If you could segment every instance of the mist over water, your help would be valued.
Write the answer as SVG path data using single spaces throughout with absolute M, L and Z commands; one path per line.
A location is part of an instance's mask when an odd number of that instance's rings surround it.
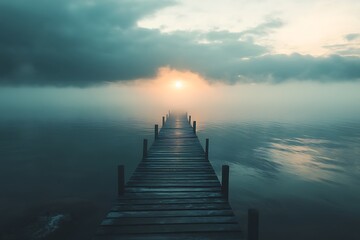
M 360 223 L 360 192 L 359 187 L 360 157 L 360 84 L 354 83 L 328 84 L 300 83 L 223 86 L 215 83 L 208 85 L 200 79 L 196 79 L 196 87 L 202 90 L 184 92 L 166 89 L 167 94 L 161 95 L 163 83 L 160 77 L 160 82 L 115 85 L 82 89 L 68 88 L 0 88 L 0 189 L 1 233 L 10 239 L 23 239 L 32 235 L 38 225 L 34 224 L 40 216 L 58 214 L 69 214 L 71 219 L 61 232 L 54 233 L 51 239 L 89 239 L 95 227 L 110 208 L 116 197 L 116 165 L 125 164 L 127 177 L 129 177 L 141 158 L 143 138 L 153 139 L 153 125 L 160 122 L 169 109 L 188 111 L 197 122 L 199 139 L 203 142 L 205 138 L 210 138 L 210 160 L 219 176 L 222 164 L 230 164 L 230 202 L 244 229 L 246 229 L 246 208 L 257 207 L 261 215 L 261 239 L 342 239 L 358 239 L 357 227 Z

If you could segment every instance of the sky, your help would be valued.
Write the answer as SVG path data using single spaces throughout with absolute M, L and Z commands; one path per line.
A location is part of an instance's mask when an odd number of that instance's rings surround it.
M 67 179 L 58 192 L 35 195 L 21 188 L 13 190 L 43 199 L 69 195 L 69 190 L 76 190 L 75 180 L 86 194 L 78 167 L 83 158 L 91 168 L 82 169 L 93 179 L 93 175 L 111 164 L 118 164 L 118 159 L 127 159 L 131 165 L 135 156 L 144 136 L 150 137 L 155 123 L 161 124 L 161 118 L 170 110 L 186 110 L 197 123 L 199 134 L 210 133 L 212 139 L 219 142 L 218 151 L 219 160 L 238 158 L 246 161 L 261 160 L 262 164 L 273 164 L 289 166 L 291 171 L 307 176 L 325 166 L 324 161 L 341 166 L 356 166 L 354 156 L 358 153 L 360 110 L 360 0 L 197 0 L 0 0 L 0 131 L 0 159 L 5 161 L 4 176 L 18 176 L 23 171 L 23 178 L 18 178 L 22 186 L 25 179 L 30 179 L 26 189 L 39 189 L 48 184 L 49 172 L 56 171 L 53 179 L 58 185 L 57 175 Z M 0 205 L 13 215 L 15 205 L 18 212 L 32 201 L 15 193 L 17 201 Z M 306 196 L 317 197 L 328 191 L 308 181 L 315 193 Z M 288 188 L 277 188 L 276 195 L 282 191 L 292 198 L 291 181 L 283 181 Z M 310 226 L 306 213 L 300 213 L 293 222 L 306 221 L 299 228 Z M 305 143 L 312 138 L 334 141 L 335 145 L 320 144 L 315 142 Z M 109 199 L 90 188 L 97 202 Z M 280 216 L 276 210 L 287 211 L 280 203 L 273 210 L 276 218 Z M 311 156 L 319 156 L 320 165 L 311 165 Z M 345 215 L 349 213 L 332 204 L 331 209 Z M 266 197 L 264 204 L 267 208 L 277 203 Z M 249 176 L 248 169 L 241 168 L 239 176 Z M 324 216 L 315 211 L 310 211 L 315 220 Z M 335 216 L 339 221 L 350 228 L 354 225 Z M 295 160 L 295 167 L 288 165 L 283 163 L 288 160 Z M 69 180 L 74 188 L 63 188 Z M 334 191 L 330 196 L 337 194 L 344 200 L 346 196 Z M 352 189 L 339 185 L 341 192 Z M 295 204 L 297 213 L 304 209 Z M 2 181 L 8 188 L 15 186 Z M 234 136 L 232 140 L 226 139 L 229 134 Z M 347 197 L 344 204 L 353 202 Z M 356 168 L 348 173 L 351 178 Z M 73 171 L 68 172 L 69 166 L 74 166 Z M 9 175 L 12 168 L 17 173 Z M 289 231 L 294 232 L 289 221 Z M 104 174 L 110 179 L 112 174 Z M 333 161 L 338 156 L 339 162 Z
M 52 87 L 95 87 L 110 83 L 125 82 L 153 79 L 163 74 L 165 69 L 169 72 L 190 73 L 199 76 L 208 83 L 243 84 L 275 84 L 301 81 L 323 83 L 337 83 L 360 82 L 360 2 L 356 0 L 324 0 L 310 1 L 261 0 L 251 1 L 234 0 L 214 1 L 198 1 L 184 0 L 180 1 L 116 0 L 93 1 L 89 0 L 68 0 L 56 1 L 34 0 L 30 1 L 12 0 L 1 0 L 0 5 L 0 87 L 16 87 L 20 86 L 35 87 L 43 86 Z

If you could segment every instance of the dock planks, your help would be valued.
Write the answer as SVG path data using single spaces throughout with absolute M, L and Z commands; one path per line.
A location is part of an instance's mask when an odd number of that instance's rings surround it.
M 187 118 L 186 114 L 171 114 L 160 131 L 157 138 L 125 186 L 125 193 L 119 197 L 115 205 L 110 211 L 99 227 L 94 240 L 134 239 L 242 239 L 242 234 L 237 220 L 226 198 L 222 193 L 220 183 L 210 163 L 206 158 L 204 150 Z

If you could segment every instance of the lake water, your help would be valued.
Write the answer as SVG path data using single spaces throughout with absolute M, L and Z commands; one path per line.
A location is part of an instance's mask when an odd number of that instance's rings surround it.
M 360 122 L 342 122 L 332 123 L 326 122 L 306 124 L 302 123 L 284 123 L 270 122 L 244 123 L 231 123 L 224 125 L 217 123 L 205 123 L 203 131 L 199 134 L 203 139 L 205 135 L 211 137 L 211 150 L 210 154 L 213 165 L 219 172 L 222 164 L 229 164 L 231 169 L 230 188 L 230 199 L 233 207 L 244 226 L 246 218 L 246 209 L 252 207 L 259 208 L 261 217 L 261 239 L 359 239 L 360 234 L 356 227 L 360 225 L 360 159 Z
M 349 239 L 359 239 L 360 211 L 360 123 L 356 121 L 322 122 L 306 122 L 233 121 L 208 121 L 198 122 L 198 136 L 203 143 L 206 137 L 210 137 L 210 160 L 219 176 L 222 163 L 230 165 L 230 202 L 244 229 L 246 229 L 246 210 L 251 207 L 259 208 L 261 218 L 260 227 L 261 239 Z M 140 161 L 143 137 L 152 139 L 153 125 L 157 116 L 144 120 L 138 117 L 113 116 L 99 118 L 81 114 L 71 118 L 25 119 L 9 119 L 3 118 L 0 122 L 0 187 L 1 191 L 0 206 L 3 239 L 23 239 L 36 229 L 35 223 L 40 216 L 56 214 L 69 214 L 72 219 L 64 229 L 50 239 L 89 239 L 95 227 L 110 208 L 116 197 L 116 164 L 125 164 L 128 177 Z
M 242 226 L 246 231 L 246 212 L 251 206 L 260 210 L 260 235 L 262 240 L 301 239 L 360 240 L 360 187 L 360 83 L 341 83 L 325 84 L 309 82 L 298 82 L 275 85 L 258 84 L 224 85 L 198 83 L 192 91 L 176 92 L 172 88 L 164 89 L 167 83 L 147 83 L 142 84 L 98 87 L 82 89 L 72 88 L 0 88 L 0 239 L 37 239 L 44 234 L 43 228 L 54 229 L 45 223 L 63 220 L 62 227 L 47 239 L 90 239 L 96 228 L 116 199 L 116 165 L 125 164 L 127 177 L 131 175 L 141 158 L 143 138 L 153 139 L 153 127 L 173 104 L 190 112 L 197 122 L 199 138 L 203 144 L 206 138 L 210 138 L 210 160 L 219 176 L 222 164 L 230 164 L 230 202 Z

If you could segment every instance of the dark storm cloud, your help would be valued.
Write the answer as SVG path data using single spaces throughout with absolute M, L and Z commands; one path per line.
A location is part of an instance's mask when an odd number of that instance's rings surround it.
M 141 54 L 144 47 L 149 47 L 146 38 L 152 36 L 145 31 L 136 31 L 135 23 L 137 19 L 161 7 L 168 5 L 170 1 L 156 1 L 155 4 L 148 1 L 58 1 L 11 1 L 0 2 L 0 75 L 2 83 L 17 84 L 33 84 L 78 85 L 95 83 L 107 80 L 136 78 L 151 73 L 157 65 L 151 64 L 138 67 L 142 62 Z
M 258 26 L 240 33 L 231 33 L 226 31 L 208 32 L 177 32 L 165 34 L 155 30 L 142 29 L 136 26 L 137 20 L 173 3 L 172 1 L 134 1 L 129 0 L 105 1 L 65 0 L 61 1 L 31 0 L 33 1 L 4 0 L 0 1 L 0 84 L 5 85 L 30 85 L 85 86 L 103 83 L 107 81 L 128 80 L 153 76 L 159 67 L 164 66 L 195 71 L 211 79 L 222 79 L 229 82 L 240 81 L 245 79 L 266 80 L 271 76 L 274 82 L 297 78 L 335 80 L 339 79 L 352 80 L 359 78 L 359 60 L 355 58 L 345 58 L 339 57 L 319 58 L 297 55 L 286 56 L 284 55 L 262 56 L 269 51 L 266 47 L 255 44 L 251 37 L 241 41 L 243 36 L 265 35 L 274 28 L 281 27 L 283 23 L 277 19 L 270 19 Z M 242 61 L 248 57 L 249 61 Z M 200 40 L 206 40 L 205 44 Z

